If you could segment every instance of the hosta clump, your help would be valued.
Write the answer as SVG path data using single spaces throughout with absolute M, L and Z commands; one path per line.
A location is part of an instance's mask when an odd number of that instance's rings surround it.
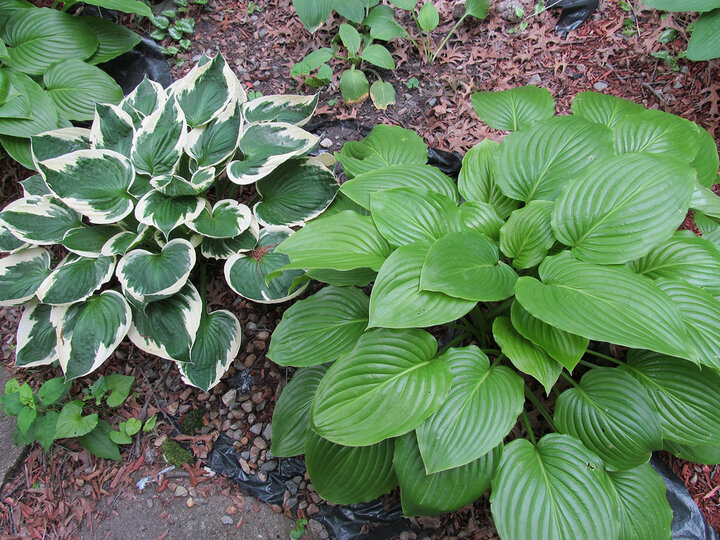
M 513 131 L 499 144 L 485 139 L 466 154 L 457 184 L 426 164 L 427 149 L 418 135 L 398 127 L 378 126 L 363 141 L 347 143 L 338 155 L 349 178 L 331 209 L 276 248 L 291 259 L 285 269 L 302 269 L 330 285 L 289 308 L 271 339 L 268 356 L 278 364 L 300 368 L 279 399 L 274 415 L 272 453 L 281 457 L 304 453 L 312 483 L 321 495 L 340 504 L 369 501 L 399 484 L 405 514 L 418 515 L 452 511 L 473 501 L 490 486 L 494 521 L 502 538 L 669 538 L 671 515 L 663 483 L 648 463 L 652 451 L 662 449 L 704 463 L 720 462 L 720 250 L 717 239 L 720 199 L 708 189 L 717 179 L 718 155 L 712 136 L 691 122 L 614 97 L 585 91 L 575 98 L 571 116 L 554 117 L 554 100 L 545 89 L 528 87 L 474 95 L 473 103 L 480 117 L 493 128 Z M 538 409 L 549 432 L 537 441 L 524 410 L 530 403 Z M 691 207 L 708 239 L 677 230 Z M 629 348 L 621 359 L 601 353 L 591 340 Z M 457 335 L 441 348 L 436 339 L 443 324 Z M 535 394 L 537 390 L 556 395 L 550 412 Z M 521 415 L 529 436 L 519 438 Z M 374 281 L 369 296 L 360 288 Z
M 318 138 L 298 127 L 308 121 L 316 106 L 317 96 L 266 96 L 248 102 L 244 91 L 221 55 L 203 59 L 190 73 L 166 89 L 146 79 L 118 105 L 98 105 L 91 129 L 65 128 L 32 137 L 32 155 L 40 174 L 23 181 L 24 197 L 9 204 L 0 214 L 1 249 L 12 253 L 0 261 L 0 305 L 26 305 L 17 333 L 16 366 L 30 367 L 58 361 L 68 380 L 94 371 L 127 335 L 142 350 L 177 362 L 185 382 L 206 390 L 216 384 L 237 353 L 242 335 L 238 319 L 227 310 L 208 312 L 205 294 L 207 271 L 222 266 L 229 286 L 245 298 L 263 303 L 280 302 L 299 294 L 308 283 L 301 270 L 290 270 L 271 280 L 265 277 L 289 261 L 273 248 L 293 233 L 292 228 L 322 212 L 334 198 L 339 185 L 330 170 L 306 154 L 315 147 Z M 257 192 L 252 208 L 235 200 L 232 194 L 253 183 Z

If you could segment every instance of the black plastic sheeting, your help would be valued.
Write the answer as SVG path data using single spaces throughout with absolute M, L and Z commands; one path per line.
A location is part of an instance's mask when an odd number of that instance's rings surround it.
M 150 80 L 160 83 L 164 88 L 172 84 L 172 76 L 165 57 L 157 44 L 149 38 L 142 36 L 142 41 L 133 49 L 109 61 L 98 66 L 116 80 L 126 96 L 147 76 Z
M 598 6 L 598 0 L 558 0 L 560 1 L 549 0 L 547 8 L 561 8 L 562 10 L 559 18 L 556 24 L 555 31 L 555 35 L 561 35 L 565 38 L 569 32 L 576 29 L 595 12 Z

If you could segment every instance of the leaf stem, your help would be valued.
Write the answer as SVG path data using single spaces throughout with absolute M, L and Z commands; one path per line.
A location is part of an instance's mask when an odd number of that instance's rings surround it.
M 578 363 L 586 367 L 592 368 L 596 368 L 600 366 L 598 366 L 589 362 L 582 360 L 581 359 Z
M 500 350 L 489 348 L 482 348 L 481 350 L 486 354 L 488 354 L 495 355 L 499 357 L 502 356 L 504 357 L 504 355 Z
M 471 332 L 465 332 L 457 336 L 448 343 L 440 350 L 436 356 L 441 356 L 450 348 L 461 343 L 466 339 L 471 336 Z
M 594 351 L 590 349 L 587 349 L 586 352 L 599 358 L 601 358 L 609 361 L 617 365 L 626 365 L 626 363 L 610 356 Z
M 464 20 L 468 15 L 466 12 L 458 21 L 455 25 L 446 36 L 437 49 L 433 54 L 432 52 L 429 63 L 432 64 L 440 52 L 444 47 L 451 36 L 457 29 Z
M 203 261 L 200 266 L 200 290 L 203 309 L 203 315 L 207 314 L 206 287 L 206 280 L 207 266 L 205 262 Z
M 561 376 L 567 381 L 575 388 L 579 388 L 579 386 L 577 382 L 570 376 L 563 371 L 562 373 L 561 371 Z
M 528 398 L 539 411 L 550 427 L 553 431 L 557 431 L 549 411 L 547 409 L 539 400 L 534 394 L 531 390 L 526 384 L 524 388 L 526 397 Z
M 511 305 L 514 300 L 514 296 L 505 300 L 498 305 L 494 308 L 488 311 L 488 312 L 485 316 L 489 319 L 493 318 L 497 316 L 504 311 Z
M 525 424 L 528 435 L 534 447 L 537 444 L 536 439 L 529 420 L 525 411 L 523 409 L 522 413 L 522 417 Z

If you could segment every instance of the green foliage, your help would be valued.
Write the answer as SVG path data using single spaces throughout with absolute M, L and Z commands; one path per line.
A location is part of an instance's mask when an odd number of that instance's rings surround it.
M 692 1 L 674 0 L 645 0 L 644 4 L 652 8 L 674 12 L 700 12 L 698 19 L 692 23 L 693 27 L 687 50 L 687 59 L 695 61 L 702 61 L 720 58 L 720 11 L 720 0 L 696 0 Z M 659 40 L 664 43 L 663 38 L 672 41 L 675 36 L 665 31 Z M 675 70 L 674 64 L 670 66 Z
M 221 55 L 203 61 L 167 90 L 146 79 L 118 105 L 98 105 L 90 129 L 71 128 L 54 130 L 32 137 L 32 158 L 41 173 L 23 183 L 26 196 L 9 204 L 0 214 L 0 226 L 11 254 L 0 261 L 0 304 L 27 305 L 18 328 L 16 366 L 32 367 L 58 361 L 68 381 L 94 371 L 108 358 L 126 335 L 144 352 L 175 361 L 186 383 L 208 390 L 217 383 L 240 349 L 240 323 L 232 313 L 222 310 L 209 313 L 205 299 L 208 259 L 219 259 L 229 285 L 245 297 L 264 303 L 282 302 L 299 294 L 307 285 L 302 269 L 279 273 L 274 279 L 264 278 L 289 261 L 273 248 L 294 232 L 290 227 L 302 225 L 329 207 L 339 186 L 334 176 L 317 158 L 305 157 L 319 139 L 300 128 L 313 114 L 318 96 L 267 96 L 248 101 L 238 80 Z M 109 407 L 122 403 L 130 389 L 121 376 L 109 375 L 90 394 L 98 402 L 106 393 Z M 258 195 L 253 209 L 232 199 L 239 186 L 255 185 Z M 52 253 L 45 246 L 58 246 Z
M 183 464 L 193 462 L 193 455 L 185 449 L 177 442 L 171 439 L 166 439 L 161 448 L 166 461 L 175 466 L 176 468 L 181 469 Z
M 158 14 L 150 17 L 155 30 L 150 33 L 150 37 L 158 42 L 165 42 L 164 47 L 161 43 L 161 48 L 166 55 L 173 56 L 179 53 L 181 49 L 187 51 L 191 45 L 190 38 L 195 31 L 196 19 L 187 15 L 190 9 L 187 0 L 173 0 L 175 7 L 171 9 L 167 9 Z M 207 0 L 194 0 L 193 4 L 201 7 L 207 4 Z
M 329 285 L 286 311 L 270 342 L 268 357 L 281 365 L 301 367 L 281 395 L 273 419 L 273 453 L 284 456 L 305 454 L 311 480 L 321 496 L 346 505 L 371 499 L 399 484 L 406 515 L 448 512 L 470 503 L 492 484 L 491 506 L 496 525 L 503 538 L 624 538 L 649 529 L 654 538 L 669 537 L 671 514 L 660 480 L 647 464 L 651 452 L 662 448 L 680 455 L 695 455 L 707 463 L 718 463 L 720 363 L 720 301 L 715 298 L 720 257 L 715 240 L 676 231 L 690 208 L 717 208 L 718 198 L 706 189 L 717 177 L 718 155 L 703 129 L 678 117 L 590 91 L 576 96 L 570 117 L 553 117 L 554 102 L 546 90 L 531 87 L 473 96 L 477 114 L 493 128 L 513 131 L 500 144 L 483 141 L 465 156 L 457 187 L 425 166 L 428 150 L 413 132 L 379 125 L 363 141 L 347 143 L 338 156 L 350 179 L 339 190 L 353 202 L 318 218 L 276 248 L 290 258 L 286 269 L 303 268 Z M 526 397 L 545 420 L 548 433 L 537 440 L 526 417 Z M 625 359 L 609 357 L 588 348 L 591 339 L 630 348 Z M 535 394 L 539 391 L 558 393 L 551 413 Z M 703 231 L 718 229 L 715 219 L 704 216 Z M 435 338 L 456 332 L 449 342 Z M 374 280 L 369 297 L 362 288 Z M 517 438 L 525 426 L 528 439 Z M 651 486 L 650 497 L 640 486 Z
M 180 425 L 182 432 L 189 435 L 193 435 L 204 426 L 203 419 L 205 415 L 206 411 L 204 408 L 197 408 L 188 412 Z

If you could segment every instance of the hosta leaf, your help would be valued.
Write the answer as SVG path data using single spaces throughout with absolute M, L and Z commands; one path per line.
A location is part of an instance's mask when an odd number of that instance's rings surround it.
M 352 68 L 343 72 L 339 81 L 339 87 L 343 99 L 349 104 L 353 104 L 358 103 L 366 99 L 369 94 L 369 83 L 364 72 Z
M 118 445 L 109 437 L 114 431 L 108 422 L 102 419 L 99 419 L 94 429 L 88 433 L 78 437 L 78 443 L 94 455 L 106 459 L 112 459 L 120 462 L 121 457 Z
M 51 314 L 51 323 L 56 327 L 59 362 L 67 380 L 81 377 L 95 370 L 111 355 L 127 333 L 131 322 L 130 308 L 122 295 L 114 291 L 109 290 L 93 296 L 81 302 L 66 306 L 55 306 Z
M 82 225 L 81 216 L 52 197 L 32 198 L 19 199 L 7 205 L 0 214 L 0 223 L 4 226 L 15 236 L 25 242 L 38 245 L 49 245 L 60 243 L 67 232 Z
M 627 264 L 634 272 L 654 279 L 663 278 L 681 280 L 695 286 L 702 287 L 714 296 L 720 295 L 720 249 L 710 241 L 699 237 L 689 231 L 678 231 L 666 243 L 653 249 L 645 256 Z
M 340 191 L 365 209 L 370 209 L 370 198 L 373 193 L 385 190 L 404 187 L 425 189 L 449 198 L 457 205 L 460 201 L 457 189 L 451 179 L 437 168 L 423 164 L 402 164 L 378 168 L 357 175 L 350 180 L 342 184 Z
M 513 259 L 512 263 L 515 268 L 524 269 L 534 267 L 542 261 L 555 242 L 555 238 L 551 226 L 551 217 L 554 205 L 551 201 L 537 200 L 531 202 L 524 207 L 513 212 L 500 230 L 500 246 L 504 254 Z
M 192 221 L 187 222 L 187 226 L 192 230 L 205 237 L 214 238 L 233 238 L 238 236 L 244 231 L 249 228 L 251 221 L 251 211 L 247 206 L 230 199 L 224 199 L 215 203 L 212 209 L 206 208 Z
M 565 331 L 590 339 L 609 342 L 630 347 L 645 348 L 696 361 L 697 354 L 689 340 L 678 309 L 666 294 L 651 280 L 622 268 L 597 266 L 572 259 L 568 253 L 546 258 L 540 266 L 541 282 L 531 277 L 521 277 L 515 284 L 516 298 L 527 311 L 544 322 Z
M 588 347 L 589 340 L 580 336 L 565 332 L 534 317 L 518 302 L 514 301 L 511 307 L 511 319 L 513 327 L 525 338 L 541 348 L 571 372 L 579 362 Z
M 358 446 L 372 445 L 385 439 L 410 432 L 440 407 L 447 397 L 452 379 L 450 368 L 444 361 L 435 358 L 437 343 L 430 333 L 416 329 L 402 330 L 379 329 L 363 334 L 354 350 L 336 361 L 328 370 L 318 388 L 311 412 L 312 429 L 321 436 L 339 444 Z
M 265 226 L 298 226 L 322 213 L 330 204 L 334 198 L 339 186 L 334 174 L 316 158 L 290 159 L 278 167 L 267 176 L 257 182 L 256 188 L 262 200 L 254 206 L 253 211 L 259 223 Z
M 585 91 L 577 94 L 573 100 L 572 105 L 572 110 L 573 114 L 584 118 L 592 122 L 605 125 L 611 128 L 624 116 L 645 110 L 643 106 L 628 100 L 613 96 L 590 91 Z
M 56 330 L 52 323 L 50 318 L 52 307 L 48 305 L 33 301 L 26 305 L 18 326 L 16 339 L 17 347 L 15 355 L 15 365 L 19 367 L 31 367 L 50 364 L 58 358 L 56 347 L 57 340 Z
M 153 190 L 139 200 L 135 208 L 135 217 L 139 222 L 158 228 L 166 237 L 174 229 L 179 226 L 195 220 L 205 208 L 205 200 L 201 198 L 192 196 L 174 197 L 167 196 L 155 190 Z
M 452 297 L 439 292 L 425 291 L 420 289 L 422 268 L 431 245 L 428 241 L 418 241 L 399 248 L 388 257 L 380 269 L 371 295 L 369 327 L 399 328 L 428 327 L 456 320 L 466 314 L 475 306 L 476 302 Z
M 478 499 L 490 486 L 491 479 L 500 460 L 501 450 L 500 445 L 467 465 L 428 475 L 414 433 L 409 433 L 395 440 L 395 449 L 393 459 L 394 468 L 400 485 L 403 514 L 407 516 L 420 516 L 452 512 Z
M 342 271 L 327 269 L 311 269 L 307 271 L 306 275 L 314 280 L 336 286 L 343 287 L 353 285 L 363 287 L 369 284 L 376 277 L 377 273 L 371 269 L 367 268 L 359 268 L 351 270 Z
M 210 167 L 196 170 L 189 181 L 182 177 L 174 174 L 166 174 L 151 178 L 149 184 L 151 188 L 154 188 L 161 193 L 170 197 L 185 197 L 198 195 L 208 190 L 212 185 L 215 180 L 215 167 Z
M 89 16 L 83 16 L 79 19 L 91 28 L 99 45 L 94 53 L 86 62 L 95 65 L 109 61 L 129 51 L 141 42 L 141 36 L 122 25 L 101 17 Z M 137 1 L 132 3 L 142 8 L 146 16 L 151 16 L 152 12 L 143 2 Z M 130 11 L 128 2 L 122 0 L 120 9 L 126 12 Z M 92 0 L 97 6 L 98 0 Z M 111 3 L 104 0 L 99 0 L 104 3 Z
M 617 154 L 630 153 L 645 153 L 662 154 L 688 163 L 694 159 L 698 151 L 698 135 L 694 124 L 678 116 L 658 110 L 646 110 L 637 113 L 626 115 L 617 122 L 613 128 L 615 149 Z
M 328 366 L 322 364 L 316 366 L 301 368 L 297 370 L 281 393 L 273 411 L 271 449 L 272 454 L 278 457 L 291 457 L 305 453 L 306 436 L 310 425 L 310 411 L 316 390 L 322 378 L 327 370 Z
M 25 198 L 36 197 L 43 197 L 47 195 L 52 196 L 52 193 L 40 174 L 35 174 L 21 181 L 20 181 L 23 191 L 23 195 Z
M 334 0 L 293 0 L 293 5 L 298 16 L 307 30 L 312 33 L 325 22 L 332 12 L 334 3 Z
M 246 122 L 285 122 L 300 126 L 305 125 L 313 115 L 319 99 L 319 94 L 305 96 L 299 95 L 278 95 L 262 96 L 249 101 L 244 104 L 242 110 Z
M 36 169 L 37 163 L 46 160 L 59 157 L 77 150 L 86 150 L 91 148 L 90 141 L 91 132 L 83 128 L 68 127 L 53 130 L 31 136 L 31 150 Z M 49 188 L 46 193 L 38 193 L 38 195 L 50 194 Z
M 50 252 L 40 248 L 31 248 L 0 259 L 0 306 L 19 305 L 32 298 L 37 290 L 50 273 Z
M 133 211 L 134 202 L 127 190 L 135 177 L 133 166 L 127 158 L 112 150 L 97 150 L 78 150 L 60 157 L 38 163 L 39 169 L 48 186 L 66 205 L 89 218 L 92 223 L 104 224 L 117 222 Z
M 708 131 L 693 123 L 698 139 L 698 151 L 695 159 L 689 163 L 697 172 L 698 181 L 703 187 L 710 188 L 717 181 L 718 169 L 720 166 L 720 158 L 714 138 Z
M 110 76 L 96 66 L 88 64 L 78 59 L 68 59 L 51 65 L 44 73 L 43 80 L 46 91 L 55 104 L 61 116 L 70 120 L 92 120 L 95 112 L 95 102 L 102 103 L 118 103 L 123 97 L 122 89 Z
M 704 187 L 698 182 L 696 180 L 690 204 L 690 208 L 694 210 L 699 211 L 708 216 L 715 218 L 720 218 L 720 198 L 713 192 L 709 189 Z
M 349 24 L 343 22 L 338 29 L 338 35 L 342 43 L 348 51 L 349 55 L 353 58 L 357 53 L 362 43 L 362 38 L 357 30 Z
M 115 257 L 100 257 L 95 258 L 77 258 L 64 263 L 59 266 L 45 279 L 36 292 L 38 299 L 45 304 L 56 305 L 62 305 L 69 304 L 84 300 L 112 277 L 115 266 Z
M 162 107 L 167 102 L 167 95 L 164 88 L 160 84 L 145 77 L 138 86 L 124 98 L 120 104 L 121 108 L 133 118 L 133 123 L 136 128 L 139 127 L 143 119 Z
M 714 218 L 708 216 L 696 210 L 693 217 L 696 225 L 702 234 L 702 238 L 707 240 L 717 247 L 720 247 L 720 223 Z
M 492 328 L 493 335 L 503 354 L 507 356 L 518 370 L 531 376 L 540 382 L 548 395 L 562 372 L 562 365 L 549 356 L 544 350 L 525 338 L 514 328 L 510 319 L 506 317 L 497 317 L 493 323 Z
M 499 261 L 499 249 L 483 233 L 467 231 L 450 233 L 433 243 L 425 258 L 420 277 L 420 289 L 424 291 L 436 291 L 453 297 L 476 301 L 496 301 L 503 300 L 512 296 L 517 275 L 509 266 Z
M 620 538 L 624 540 L 646 540 L 667 539 L 671 538 L 671 523 L 673 519 L 673 513 L 666 495 L 666 485 L 662 478 L 655 472 L 650 464 L 644 464 L 631 470 L 619 472 L 609 472 L 608 476 L 619 503 L 620 523 Z
M 301 270 L 288 270 L 268 279 L 271 274 L 275 274 L 278 270 L 287 268 L 288 259 L 287 255 L 277 251 L 275 247 L 294 233 L 289 227 L 280 229 L 263 229 L 260 233 L 257 246 L 253 251 L 246 253 L 238 253 L 228 258 L 224 267 L 225 277 L 228 284 L 235 292 L 243 297 L 259 303 L 277 303 L 284 302 L 297 296 L 305 290 L 307 283 L 297 286 L 295 280 L 305 273 Z
M 530 85 L 502 91 L 476 92 L 472 94 L 472 107 L 480 119 L 494 129 L 507 130 L 513 131 L 527 127 L 536 122 L 554 116 L 555 102 L 549 91 L 544 88 Z
M 127 157 L 131 155 L 132 142 L 135 134 L 132 118 L 123 110 L 119 106 L 108 104 L 96 103 L 94 118 L 92 126 L 90 139 L 94 148 L 101 148 L 113 150 Z
M 378 80 L 371 85 L 369 92 L 371 99 L 375 107 L 380 110 L 385 110 L 389 106 L 396 103 L 396 95 L 395 90 L 391 83 Z
M 152 176 L 158 176 L 163 174 L 174 173 L 187 141 L 187 121 L 176 99 L 170 98 L 161 106 L 145 117 L 136 132 L 133 140 L 131 156 L 133 164 L 138 172 Z
M 710 446 L 684 445 L 668 441 L 663 441 L 663 449 L 681 459 L 695 463 L 714 465 L 720 464 L 720 444 Z
M 167 359 L 183 362 L 191 361 L 191 350 L 201 319 L 203 306 L 200 296 L 192 283 L 188 281 L 180 291 L 169 298 L 148 304 L 143 311 L 132 307 L 132 322 L 127 335 L 135 345 L 145 352 Z
M 226 259 L 237 253 L 249 251 L 253 249 L 257 246 L 259 234 L 259 229 L 256 220 L 253 218 L 249 227 L 242 233 L 234 238 L 222 239 L 204 238 L 201 246 L 201 250 L 204 257 L 215 259 Z
M 138 229 L 138 233 L 127 231 L 118 233 L 108 239 L 101 249 L 101 254 L 105 256 L 118 255 L 124 255 L 126 252 L 151 240 L 155 231 L 152 227 L 141 225 Z
M 645 5 L 646 5 L 655 9 L 669 11 L 692 11 L 705 12 L 710 11 L 717 7 L 717 0 L 646 0 Z
M 366 208 L 362 207 L 341 191 L 338 191 L 334 200 L 323 213 L 310 221 L 320 221 L 328 218 L 346 210 L 350 210 L 360 215 L 369 216 L 370 212 Z M 369 197 L 368 199 L 368 206 L 369 204 Z
M 463 348 L 451 348 L 439 358 L 449 365 L 453 378 L 449 396 L 438 411 L 431 416 L 416 429 L 418 443 L 424 465 L 424 474 L 431 474 L 469 464 L 487 454 L 500 444 L 515 424 L 522 410 L 524 399 L 522 378 L 509 368 L 501 366 L 491 366 L 487 356 L 475 345 Z
M 117 266 L 116 274 L 125 294 L 142 304 L 167 298 L 175 294 L 183 288 L 196 261 L 195 250 L 188 240 L 180 239 L 169 240 L 159 253 L 152 253 L 143 249 L 136 249 L 126 253 Z
M 499 233 L 501 228 L 505 222 L 498 214 L 495 208 L 490 204 L 477 201 L 471 201 L 463 203 L 460 207 L 461 219 L 463 227 L 483 234 L 497 243 L 499 240 Z
M 288 256 L 291 262 L 284 268 L 328 268 L 338 270 L 351 270 L 357 268 L 368 267 L 377 271 L 393 250 L 377 229 L 371 217 L 360 215 L 350 210 L 346 210 L 335 215 L 310 223 L 284 242 L 277 251 Z
M 202 316 L 190 354 L 190 362 L 180 363 L 178 367 L 184 382 L 206 392 L 219 383 L 222 376 L 231 365 L 240 348 L 241 340 L 241 326 L 236 316 L 227 310 L 219 310 Z
M 580 441 L 570 436 L 553 433 L 546 435 L 535 445 L 524 439 L 514 440 L 503 448 L 502 459 L 493 481 L 493 489 L 490 499 L 493 518 L 500 537 L 518 539 L 549 538 L 569 540 L 579 538 L 616 538 L 618 534 L 617 503 L 601 460 L 583 446 Z
M 191 130 L 188 136 L 186 151 L 197 163 L 199 167 L 207 167 L 220 164 L 233 155 L 236 149 L 242 133 L 242 115 L 240 107 L 236 101 L 232 101 L 210 122 L 204 126 Z
M 352 178 L 360 174 L 390 166 L 410 164 L 424 165 L 427 161 L 427 147 L 419 135 L 409 130 L 395 126 L 379 125 L 374 127 L 368 136 L 359 141 L 352 141 L 343 145 L 338 157 L 348 178 Z
M 244 185 L 251 184 L 266 176 L 290 158 L 304 155 L 314 148 L 319 138 L 298 127 L 288 123 L 274 122 L 276 123 L 260 123 L 249 126 L 242 135 L 239 144 L 239 148 L 242 159 L 231 161 L 227 167 L 227 174 L 231 181 L 237 184 Z
M 27 244 L 13 235 L 4 225 L 0 225 L 0 252 L 7 252 L 11 253 L 24 247 L 28 245 Z
M 323 498 L 338 504 L 353 504 L 370 501 L 389 491 L 398 484 L 393 468 L 393 456 L 394 444 L 392 440 L 385 440 L 369 446 L 356 447 L 340 446 L 308 431 L 305 446 L 305 457 L 308 473 L 315 489 Z
M 629 470 L 649 461 L 652 451 L 662 447 L 662 430 L 659 417 L 648 393 L 634 378 L 625 372 L 612 368 L 595 368 L 586 373 L 578 384 L 562 393 L 557 400 L 554 413 L 554 421 L 559 432 L 570 434 L 582 441 L 585 446 L 599 456 L 609 470 Z
M 121 227 L 114 225 L 98 225 L 96 226 L 84 226 L 71 229 L 65 234 L 61 243 L 65 247 L 70 251 L 83 257 L 100 257 L 103 246 L 112 238 L 117 235 L 125 232 Z
M 283 318 L 273 334 L 267 356 L 280 366 L 310 366 L 334 361 L 351 351 L 365 331 L 368 321 L 369 297 L 361 290 L 354 287 L 342 288 L 331 286 L 323 289 L 314 295 L 296 303 L 284 313 Z
M 534 199 L 554 200 L 566 183 L 582 173 L 584 169 L 594 161 L 613 155 L 612 131 L 605 126 L 592 123 L 580 117 L 568 116 L 550 118 L 506 137 L 495 154 L 492 167 L 495 173 L 495 180 L 502 193 L 511 198 L 527 202 Z
M 18 147 L 26 138 L 46 131 L 69 126 L 69 121 L 59 120 L 57 110 L 54 104 L 42 87 L 27 75 L 7 69 L 6 73 L 12 84 L 17 90 L 27 97 L 32 106 L 32 118 L 28 119 L 20 118 L 0 118 L 0 135 L 12 136 L 3 138 L 3 145 L 8 149 L 8 143 L 11 139 L 16 143 L 12 146 Z
M 703 14 L 696 20 L 687 51 L 687 58 L 694 61 L 698 61 L 709 60 L 720 57 L 720 41 L 717 30 L 720 19 L 720 9 L 715 9 Z M 716 2 L 714 8 L 719 6 Z
M 398 37 L 403 37 L 408 34 L 405 30 L 395 19 L 394 11 L 390 6 L 384 5 L 378 5 L 372 9 L 368 15 L 363 21 L 363 25 L 370 27 L 370 36 L 374 39 L 385 41 Z
M 647 389 L 660 416 L 664 439 L 683 444 L 706 445 L 716 444 L 720 438 L 720 397 L 716 391 L 720 384 L 720 375 L 711 369 L 706 368 L 702 369 L 686 361 L 649 351 L 631 350 L 628 354 L 628 363 L 626 369 Z M 693 422 L 688 422 L 687 418 L 692 418 Z
M 556 202 L 552 217 L 552 227 L 556 237 L 563 243 L 572 247 L 573 257 L 600 264 L 618 264 L 640 257 L 669 238 L 682 222 L 687 211 L 693 190 L 694 170 L 681 162 L 661 156 L 638 154 L 629 154 L 598 161 L 590 166 L 571 184 L 567 186 Z
M 364 47 L 360 57 L 367 62 L 374 65 L 382 68 L 391 70 L 395 69 L 395 62 L 387 48 L 382 45 L 376 44 L 372 44 Z

